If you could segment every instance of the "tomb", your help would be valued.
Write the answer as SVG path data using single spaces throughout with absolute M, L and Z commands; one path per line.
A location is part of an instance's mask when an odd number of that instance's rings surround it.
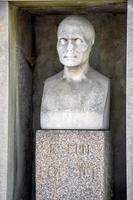
M 1 61 L 0 68 L 3 64 L 8 67 L 1 70 L 3 78 L 1 83 L 2 91 L 1 104 L 5 103 L 8 107 L 4 106 L 2 111 L 3 115 L 1 121 L 2 138 L 0 147 L 2 164 L 0 168 L 0 175 L 2 178 L 0 195 L 0 199 L 4 200 L 6 195 L 8 200 L 12 197 L 13 200 L 22 199 L 26 200 L 35 199 L 35 132 L 40 129 L 40 110 L 43 87 L 45 79 L 57 73 L 63 69 L 59 62 L 56 50 L 56 44 L 57 40 L 56 35 L 57 28 L 61 20 L 70 15 L 81 15 L 87 17 L 94 25 L 96 33 L 96 41 L 91 53 L 90 62 L 94 68 L 111 79 L 111 97 L 110 120 L 110 125 L 109 129 L 112 133 L 111 141 L 113 157 L 112 167 L 113 189 L 113 198 L 122 200 L 126 199 L 126 29 L 127 23 L 126 19 L 127 15 L 126 4 L 119 0 L 115 1 L 104 1 L 104 3 L 95 3 L 91 1 L 83 2 L 79 2 L 71 1 L 67 2 L 46 1 L 42 2 L 14 1 L 9 3 L 9 10 L 7 10 L 7 2 L 0 2 L 1 21 L 7 25 L 9 30 L 9 47 L 7 41 L 7 35 L 3 33 L 8 29 L 0 27 L 0 33 L 5 43 L 1 52 L 4 57 L 7 53 L 5 60 Z M 8 81 L 3 86 L 3 79 Z M 5 118 L 5 127 L 3 127 L 3 121 Z M 8 174 L 7 171 L 7 159 L 8 161 Z M 5 96 L 9 91 L 9 97 Z M 8 133 L 6 128 L 8 123 Z M 9 49 L 9 54 L 6 50 Z M 9 64 L 7 61 L 9 58 Z

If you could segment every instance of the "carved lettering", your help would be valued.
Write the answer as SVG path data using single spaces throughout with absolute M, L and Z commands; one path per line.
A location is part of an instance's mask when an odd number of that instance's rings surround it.
M 87 154 L 88 156 L 89 152 L 89 145 L 87 144 L 68 144 L 68 153 L 75 153 L 80 155 L 84 155 Z
M 69 154 L 86 155 L 89 155 L 89 145 L 87 144 L 82 144 L 84 143 L 79 144 L 73 143 L 75 144 L 68 144 L 65 146 L 59 146 L 56 144 L 50 144 L 49 147 L 49 153 L 52 154 L 58 154 L 60 150 L 61 152 L 64 151 L 65 151 Z
M 69 154 L 73 153 L 77 153 L 77 144 L 68 144 L 68 152 Z
M 89 178 L 90 180 L 90 178 L 93 179 L 94 179 L 94 169 L 86 166 L 81 166 L 83 165 L 79 166 L 78 170 L 79 168 L 79 177 Z
M 49 179 L 51 177 L 57 178 L 60 177 L 60 168 L 57 168 L 53 166 L 49 166 L 48 171 L 48 175 Z
M 51 154 L 55 154 L 56 152 L 56 148 L 55 150 L 56 145 L 55 144 L 51 144 L 49 145 L 50 153 Z
M 73 168 L 69 168 L 69 170 L 63 166 L 56 167 L 51 165 L 51 166 L 48 167 L 48 169 L 47 174 L 48 178 L 55 178 L 57 179 L 63 177 L 64 175 L 67 176 L 72 176 L 70 177 L 76 176 L 76 177 L 78 176 L 80 178 L 89 178 L 89 179 L 91 182 L 94 178 L 94 169 L 86 166 L 83 165 L 85 164 L 82 164 L 78 166 L 74 166 Z

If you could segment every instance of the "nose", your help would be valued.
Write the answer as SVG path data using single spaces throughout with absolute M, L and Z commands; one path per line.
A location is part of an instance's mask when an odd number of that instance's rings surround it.
M 67 50 L 69 51 L 73 51 L 74 46 L 71 40 L 68 41 Z

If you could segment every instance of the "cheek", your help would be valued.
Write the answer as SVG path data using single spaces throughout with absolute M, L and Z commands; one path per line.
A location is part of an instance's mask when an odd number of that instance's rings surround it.
M 73 49 L 73 52 L 79 55 L 79 56 L 83 56 L 84 54 L 89 53 L 90 49 L 87 45 L 75 45 Z M 57 46 L 57 50 L 60 57 L 61 56 L 67 53 L 67 46 L 63 45 L 65 46 Z
M 88 58 L 90 52 L 89 48 L 79 47 L 81 48 L 77 48 L 75 52 L 75 53 L 78 57 L 79 59 L 83 59 Z
M 87 52 L 89 50 L 89 46 L 87 45 L 81 45 L 77 48 L 79 48 L 81 52 Z
M 67 50 L 65 46 L 57 46 L 57 51 L 59 55 L 63 55 Z

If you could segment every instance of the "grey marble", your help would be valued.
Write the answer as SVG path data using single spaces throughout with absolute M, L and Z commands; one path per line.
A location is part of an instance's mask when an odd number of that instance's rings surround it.
M 111 156 L 110 139 L 111 133 L 108 131 L 105 132 L 101 131 L 93 131 L 71 130 L 43 130 L 41 131 L 37 131 L 36 136 L 36 200 L 101 200 L 109 200 L 111 197 Z

